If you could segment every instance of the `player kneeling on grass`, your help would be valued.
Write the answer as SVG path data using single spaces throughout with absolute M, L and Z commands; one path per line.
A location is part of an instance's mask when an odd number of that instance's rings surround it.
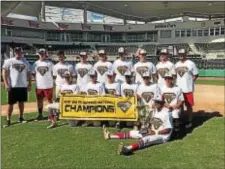
M 97 73 L 93 68 L 92 71 L 91 69 L 89 73 L 91 80 L 92 81 L 88 83 L 86 87 L 86 91 L 87 95 L 105 95 L 105 89 L 103 84 L 97 81 Z M 96 121 L 90 122 L 92 121 L 86 121 L 82 126 L 86 127 L 87 126 L 91 125 L 93 123 L 94 126 L 100 126 L 101 124 L 101 122 L 100 121 Z
M 154 102 L 155 102 L 151 120 L 150 123 L 150 127 L 140 130 L 133 130 L 126 132 L 122 132 L 114 134 L 112 134 L 108 131 L 106 127 L 103 126 L 103 131 L 105 140 L 106 139 L 129 139 L 131 138 L 138 139 L 140 140 L 130 145 L 126 146 L 122 142 L 119 144 L 117 153 L 120 155 L 126 155 L 131 153 L 136 150 L 144 148 L 154 144 L 158 144 L 167 142 L 170 138 L 172 131 L 172 121 L 171 114 L 168 109 L 164 107 L 164 101 L 161 96 L 157 96 L 154 100 Z
M 65 80 L 65 84 L 63 84 L 59 90 L 59 93 L 57 97 L 56 102 L 51 104 L 47 105 L 47 107 L 49 114 L 49 118 L 51 122 L 51 125 L 47 127 L 48 129 L 53 128 L 57 125 L 56 120 L 57 122 L 57 117 L 59 114 L 59 110 L 60 106 L 59 104 L 60 96 L 64 94 L 78 94 L 79 92 L 79 86 L 76 84 L 72 84 L 72 76 L 70 72 L 69 71 L 65 71 L 63 75 L 63 76 Z M 71 126 L 73 126 L 77 125 L 78 121 L 72 120 L 70 120 L 68 121 Z
M 167 107 L 170 111 L 172 114 L 174 126 L 174 132 L 175 136 L 178 136 L 179 132 L 179 119 L 184 100 L 183 94 L 181 88 L 178 87 L 173 84 L 173 76 L 170 72 L 166 73 L 164 77 L 166 84 L 161 90 L 161 95 L 162 93 L 165 103 L 165 107 Z
M 106 94 L 115 95 L 113 96 L 118 96 L 122 95 L 120 93 L 120 84 L 119 82 L 115 82 L 116 73 L 114 71 L 110 70 L 107 72 L 107 76 L 108 80 L 105 84 L 105 88 Z M 110 121 L 109 122 L 109 126 L 114 126 L 114 124 L 116 128 L 119 129 L 120 129 L 120 122 Z

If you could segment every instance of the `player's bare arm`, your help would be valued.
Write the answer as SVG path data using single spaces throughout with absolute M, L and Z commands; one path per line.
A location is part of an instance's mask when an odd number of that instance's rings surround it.
M 27 87 L 28 91 L 31 91 L 32 83 L 32 73 L 30 72 L 27 73 L 28 81 L 28 89 Z
M 8 71 L 7 70 L 3 68 L 2 72 L 3 82 L 4 80 L 5 89 L 8 91 L 10 91 L 9 83 L 8 82 L 8 77 L 7 79 L 8 75 Z

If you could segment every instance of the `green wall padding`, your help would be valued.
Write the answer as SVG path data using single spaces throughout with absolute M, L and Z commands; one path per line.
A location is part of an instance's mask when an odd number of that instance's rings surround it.
M 222 69 L 199 69 L 199 76 L 206 77 L 224 77 L 225 75 L 225 71 Z

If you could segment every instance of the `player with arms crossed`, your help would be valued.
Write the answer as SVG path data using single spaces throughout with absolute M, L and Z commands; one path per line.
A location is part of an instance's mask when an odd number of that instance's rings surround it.
M 198 70 L 195 64 L 195 63 L 190 60 L 187 59 L 187 51 L 186 53 L 185 49 L 180 49 L 178 52 L 178 53 L 180 57 L 180 61 L 177 62 L 175 66 L 176 71 L 177 75 L 176 84 L 181 88 L 184 95 L 185 104 L 187 108 L 187 111 L 188 121 L 186 125 L 186 128 L 191 128 L 192 126 L 192 117 L 194 101 L 193 93 L 194 91 L 194 83 L 198 76 Z
M 99 60 L 96 64 L 95 62 L 94 68 L 95 72 L 96 70 L 98 74 L 98 82 L 102 83 L 106 83 L 107 79 L 107 74 L 106 76 L 107 71 L 112 69 L 112 63 L 107 61 L 107 57 L 105 51 L 106 50 L 99 50 L 98 55 L 99 53 Z
M 142 48 L 139 52 L 139 62 L 137 62 L 134 66 L 134 70 L 136 75 L 135 82 L 138 84 L 140 84 L 144 82 L 143 77 L 142 79 L 142 75 L 146 72 L 151 72 L 154 80 L 156 77 L 156 68 L 152 62 L 147 62 L 146 58 L 147 52 L 143 49 Z
M 65 83 L 62 85 L 61 86 L 58 93 L 56 102 L 48 105 L 45 107 L 48 109 L 49 115 L 51 121 L 51 125 L 46 128 L 49 129 L 53 128 L 57 126 L 57 122 L 56 124 L 57 119 L 56 119 L 59 114 L 60 105 L 59 104 L 61 95 L 66 94 L 79 94 L 79 86 L 77 84 L 73 84 L 72 81 L 73 76 L 72 75 L 69 71 L 65 71 L 62 77 L 64 79 Z M 70 126 L 76 126 L 78 123 L 78 121 L 72 120 L 68 120 Z
M 3 127 L 9 127 L 11 124 L 11 117 L 13 110 L 14 104 L 18 102 L 18 106 L 20 111 L 19 116 L 18 122 L 20 123 L 24 123 L 26 122 L 23 117 L 24 109 L 24 104 L 27 100 L 27 94 L 31 89 L 31 69 L 30 65 L 23 57 L 22 52 L 22 48 L 18 47 L 16 47 L 14 51 L 15 51 L 15 57 L 5 60 L 3 67 L 2 74 L 5 87 L 8 93 L 8 101 L 7 118 L 7 122 L 5 126 Z
M 43 118 L 43 113 L 42 115 L 43 109 L 44 98 L 47 98 L 48 105 L 49 104 L 53 102 L 53 64 L 51 61 L 47 60 L 46 50 L 42 48 L 42 49 L 39 50 L 39 60 L 34 63 L 32 67 L 32 72 L 35 77 L 36 89 L 37 104 L 38 110 L 38 116 L 36 119 L 36 121 L 42 120 Z
M 74 66 L 70 64 L 65 62 L 66 57 L 65 56 L 64 51 L 58 51 L 57 53 L 59 60 L 59 61 L 55 66 L 54 64 L 53 71 L 53 76 L 56 77 L 55 84 L 56 82 L 56 88 L 55 90 L 56 94 L 56 98 L 58 95 L 62 85 L 65 84 L 65 79 L 63 78 L 64 72 L 69 71 L 72 76 L 75 76 L 75 72 L 73 67 Z
M 127 155 L 131 153 L 136 150 L 148 147 L 149 146 L 154 144 L 158 144 L 167 142 L 170 138 L 172 131 L 173 127 L 172 126 L 171 114 L 170 114 L 168 109 L 164 107 L 164 102 L 161 96 L 157 96 L 154 100 L 155 104 L 150 123 L 150 127 L 146 128 L 146 129 L 141 131 L 137 130 L 132 130 L 130 131 L 111 134 L 105 126 L 103 126 L 103 130 L 104 138 L 107 139 L 131 139 L 131 138 L 135 139 L 139 139 L 140 140 L 130 145 L 126 146 L 122 143 L 118 146 L 118 150 L 117 153 L 121 155 Z
M 116 74 L 116 82 L 122 83 L 125 82 L 125 75 L 124 75 L 127 70 L 132 71 L 133 67 L 132 69 L 132 63 L 128 61 L 125 60 L 125 49 L 122 47 L 121 46 L 118 50 L 119 55 L 119 59 L 115 60 L 113 64 L 113 70 Z
M 182 91 L 179 87 L 174 85 L 173 82 L 173 75 L 169 72 L 164 75 L 165 82 L 166 80 L 166 84 L 163 88 L 162 86 L 161 93 L 162 95 L 166 104 L 165 105 L 170 111 L 172 113 L 174 128 L 174 137 L 178 137 L 179 135 L 179 122 L 181 111 L 183 105 L 184 99 Z
M 105 95 L 105 89 L 103 84 L 97 81 L 97 73 L 93 68 L 89 73 L 91 80 L 87 85 L 86 87 L 86 91 L 87 95 Z M 100 126 L 101 124 L 101 122 L 100 121 L 96 121 L 90 122 L 92 121 L 86 121 L 82 126 L 86 127 L 87 126 L 91 125 L 93 123 L 94 126 Z
M 76 65 L 75 70 L 77 74 L 77 84 L 79 85 L 81 93 L 85 93 L 85 88 L 88 82 L 90 82 L 90 80 L 89 71 L 93 68 L 92 65 L 87 62 L 87 59 L 88 57 L 86 52 L 80 52 L 80 54 L 81 62 Z
M 160 52 L 160 61 L 156 66 L 157 71 L 158 75 L 158 84 L 160 88 L 164 86 L 165 84 L 164 76 L 167 72 L 171 72 L 175 77 L 176 74 L 174 64 L 168 60 L 168 50 L 166 49 L 162 49 Z

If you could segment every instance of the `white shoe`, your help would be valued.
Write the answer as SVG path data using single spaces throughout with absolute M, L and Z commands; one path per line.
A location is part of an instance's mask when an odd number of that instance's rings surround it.
M 110 133 L 106 127 L 107 126 L 103 125 L 103 133 L 105 140 L 111 139 L 110 138 Z

